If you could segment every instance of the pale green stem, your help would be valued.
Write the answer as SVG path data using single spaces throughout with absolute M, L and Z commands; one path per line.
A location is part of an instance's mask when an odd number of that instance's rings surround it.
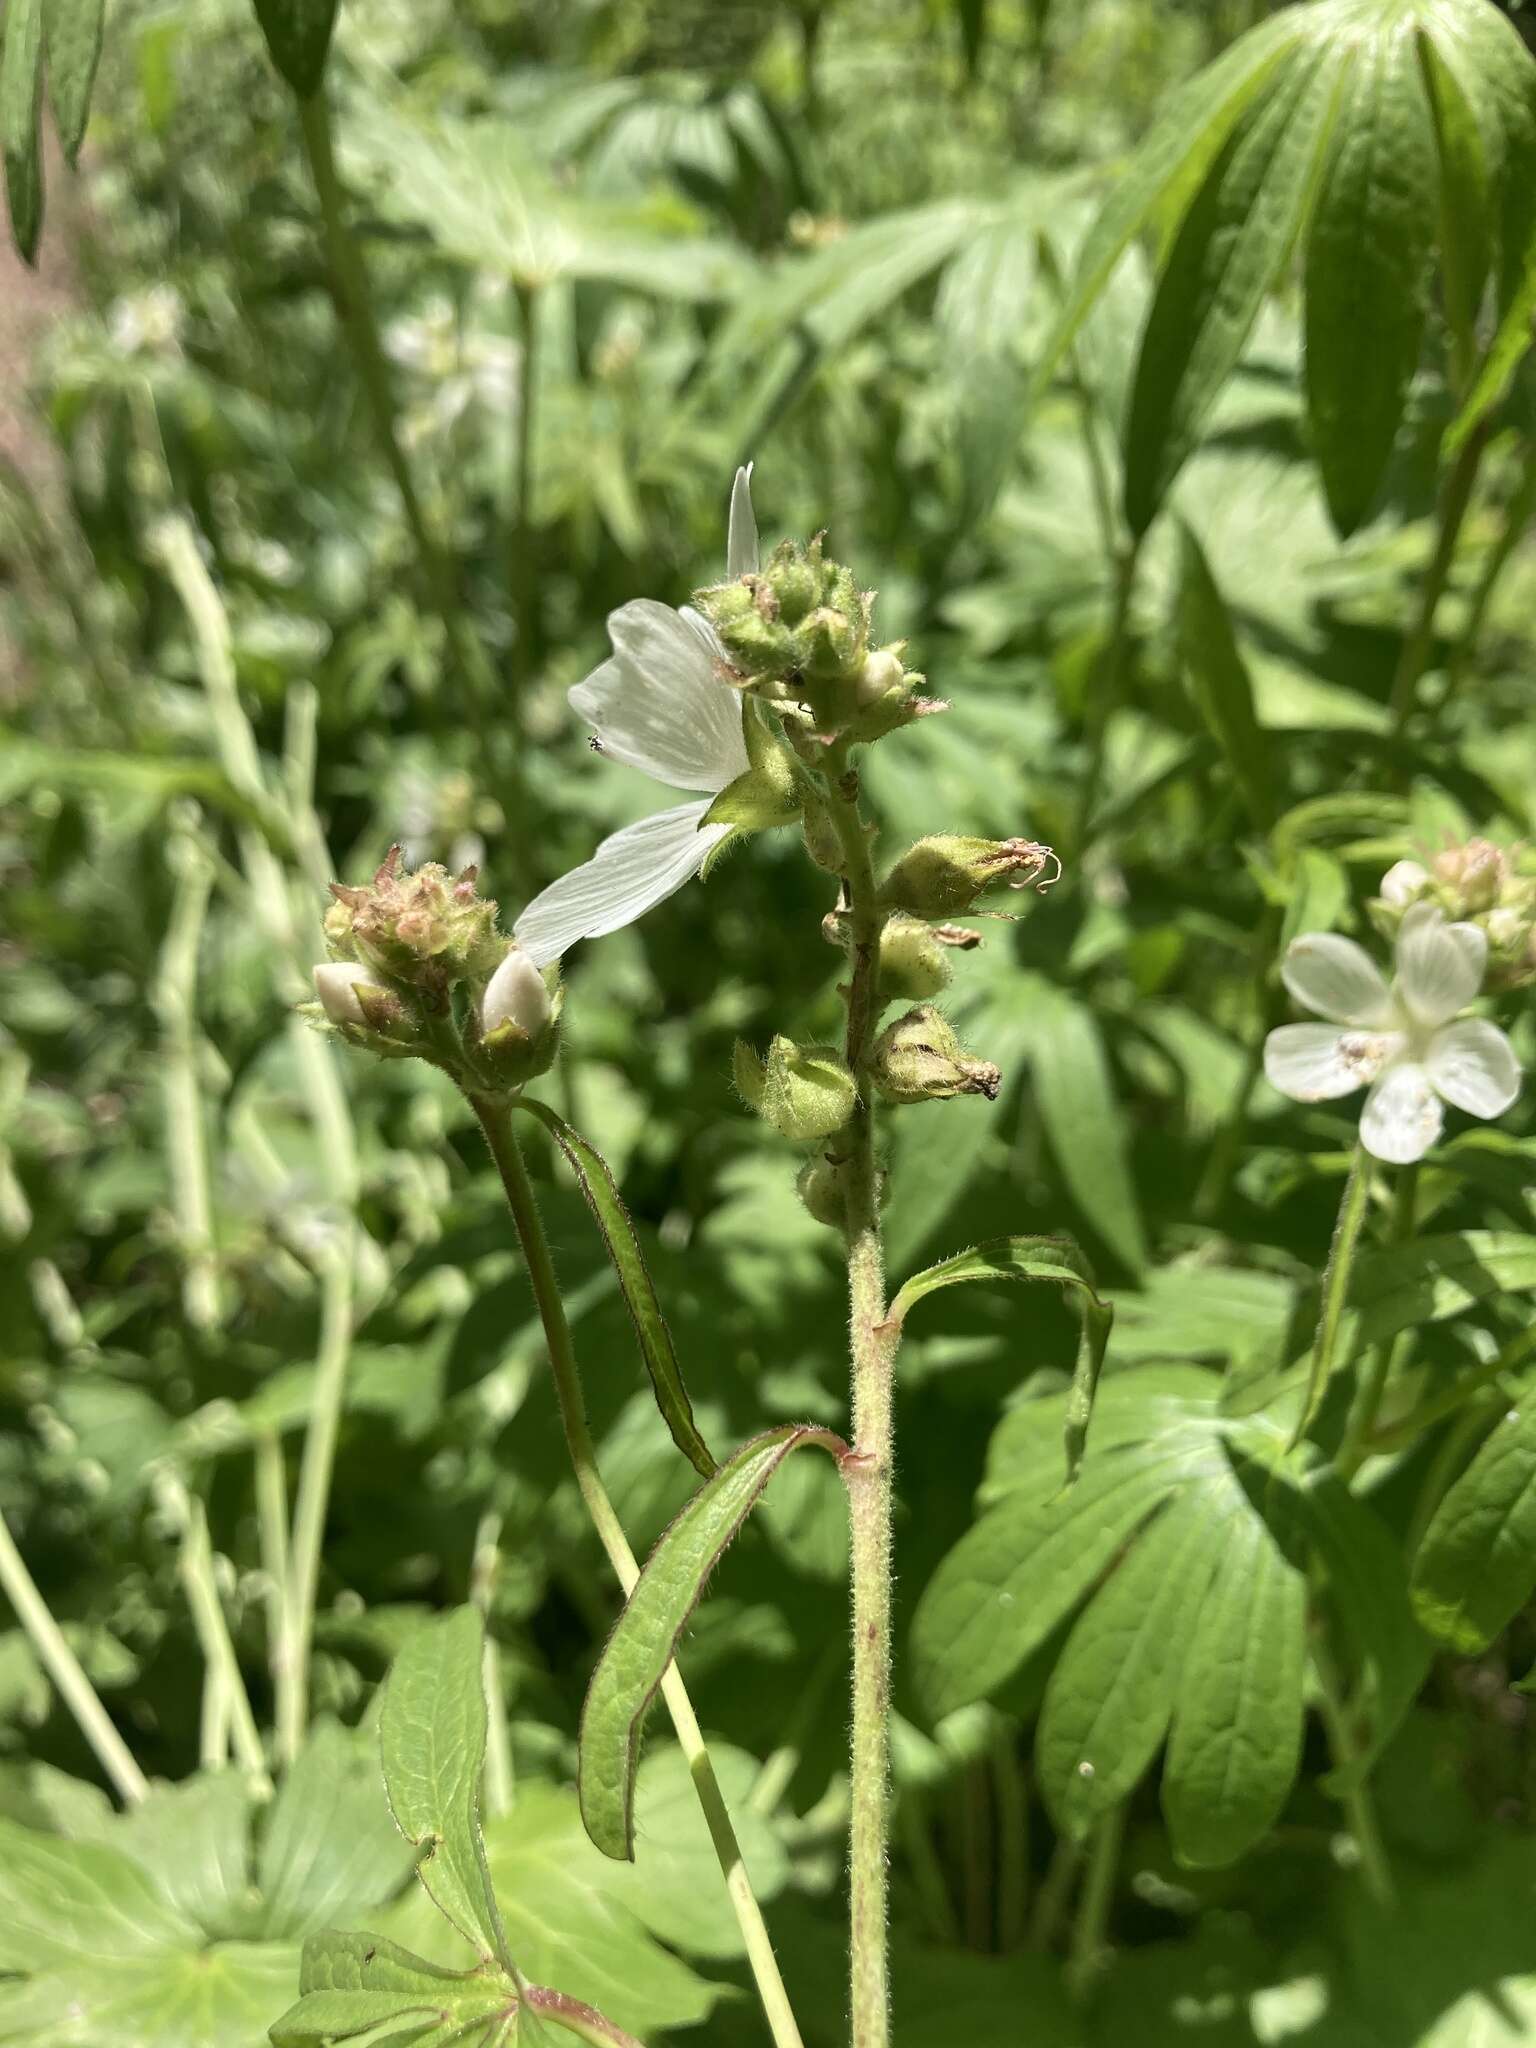
M 302 1733 L 301 1716 L 291 1695 L 295 1665 L 291 1610 L 291 1570 L 288 1539 L 288 1507 L 282 1443 L 276 1432 L 264 1432 L 254 1443 L 254 1494 L 257 1514 L 259 1551 L 265 1585 L 269 1666 L 277 1708 L 278 1754 L 285 1766 L 295 1761 Z
M 1356 1250 L 1369 1201 L 1371 1161 L 1362 1144 L 1357 1140 L 1343 1191 L 1322 1283 L 1319 1321 L 1312 1350 L 1312 1361 L 1303 1409 L 1291 1441 L 1291 1448 L 1301 1441 L 1313 1419 L 1332 1376 Z
M 1103 1816 L 1094 1834 L 1075 1918 L 1067 1975 L 1075 1995 L 1084 1997 L 1103 1967 L 1108 1951 L 1108 1929 L 1127 1810 L 1122 1803 Z
M 441 618 L 447 640 L 467 684 L 467 709 L 478 726 L 494 697 L 495 680 L 486 657 L 461 611 L 451 563 L 433 535 L 401 444 L 389 367 L 381 342 L 366 268 L 347 222 L 345 204 L 336 170 L 330 112 L 324 89 L 299 104 L 301 137 L 320 208 L 322 233 L 338 317 L 363 388 L 379 444 L 398 491 L 429 598 Z
M 543 1326 L 566 1443 L 577 1485 L 595 1530 L 626 1597 L 639 1577 L 639 1567 L 601 1478 L 587 1420 L 572 1337 L 550 1249 L 506 1100 L 490 1097 L 470 1098 L 507 1197 Z M 707 1823 L 775 2048 L 804 2048 L 765 1924 L 692 1704 L 677 1665 L 668 1664 L 661 1689 Z
M 989 1833 L 991 1816 L 989 1775 L 983 1758 L 972 1758 L 963 1767 L 963 1795 L 961 1803 L 961 1834 L 965 1925 L 967 1945 L 978 1953 L 989 1953 L 993 1944 L 993 1908 Z
M 1394 1886 L 1369 1787 L 1363 1777 L 1356 1777 L 1338 1794 L 1359 1856 L 1361 1872 L 1367 1887 L 1376 1903 L 1386 1906 L 1393 1902 Z M 1336 1765 L 1345 1772 L 1354 1764 L 1360 1752 L 1351 1732 L 1341 1682 L 1321 1630 L 1314 1632 L 1311 1655 L 1322 1716 Z
M 321 1554 L 353 1333 L 354 1275 L 353 1224 L 349 1219 L 341 1226 L 339 1243 L 330 1248 L 322 1268 L 320 1332 L 314 1385 L 295 1495 L 289 1592 L 292 1662 L 286 1686 L 278 1701 L 279 1747 L 283 1755 L 295 1755 L 303 1739 L 308 1713 L 308 1673 Z
M 919 1789 L 913 1786 L 900 1793 L 895 1805 L 896 1825 L 902 1850 L 930 1933 L 941 1944 L 955 1946 L 959 1940 L 958 1923 L 933 1838 L 925 1798 Z
M 997 1792 L 998 1878 L 998 1946 L 1005 1955 L 1023 1944 L 1027 1921 L 1029 1830 L 1029 1791 L 1025 1770 L 1016 1750 L 1016 1734 L 1011 1726 L 1003 1726 L 993 1753 Z
M 1106 760 L 1109 728 L 1122 703 L 1129 657 L 1131 607 L 1141 543 L 1134 538 L 1122 545 L 1113 563 L 1113 596 L 1108 637 L 1089 683 L 1090 696 L 1086 709 L 1087 759 L 1072 844 L 1079 855 L 1089 843 L 1094 815 L 1098 808 Z
M 199 1745 L 200 1770 L 207 1771 L 222 1769 L 229 1762 L 231 1719 L 229 1690 L 222 1668 L 218 1663 L 205 1660 L 200 1706 Z
M 1037 1895 L 1027 1931 L 1026 1947 L 1033 1952 L 1045 1952 L 1052 1946 L 1061 1925 L 1082 1858 L 1081 1848 L 1071 1838 L 1063 1834 L 1057 1839 L 1045 1877 Z
M 3 1518 L 0 1514 L 0 1585 L 31 1645 L 111 1783 L 125 1804 L 134 1804 L 146 1797 L 150 1786 L 116 1728 L 30 1574 Z
M 489 1512 L 481 1517 L 472 1561 L 470 1595 L 486 1623 L 481 1675 L 487 1708 L 488 1740 L 484 1769 L 483 1796 L 486 1815 L 493 1819 L 509 1811 L 513 1802 L 513 1766 L 499 1652 L 488 1625 L 500 1563 L 501 1515 Z
M 1410 1329 L 1373 1347 L 1337 1458 L 1336 1467 L 1345 1478 L 1351 1477 L 1368 1456 L 1383 1396 L 1396 1362 L 1403 1354 L 1405 1345 L 1411 1349 L 1414 1332 Z M 1394 1193 L 1390 1241 L 1395 1246 L 1405 1245 L 1412 1238 L 1415 1226 L 1418 1167 L 1416 1163 L 1401 1167 Z
M 186 1499 L 186 1525 L 180 1553 L 180 1571 L 206 1667 L 218 1671 L 227 1701 L 234 1752 L 239 1765 L 263 1787 L 270 1788 L 263 1749 L 214 1577 L 206 1514 L 201 1500 L 192 1495 Z
M 845 1058 L 859 1090 L 853 1115 L 837 1139 L 849 1281 L 853 1448 L 843 1464 L 850 1504 L 852 1656 L 850 1799 L 850 1992 L 853 2048 L 886 2048 L 890 2038 L 888 1924 L 894 1361 L 898 1335 L 886 1322 L 870 1052 L 877 1012 L 878 959 L 885 914 L 880 906 L 855 773 L 839 751 L 829 760 L 830 810 L 842 852 L 851 932 Z
M 197 1069 L 196 986 L 198 955 L 213 870 L 192 832 L 183 832 L 173 840 L 176 875 L 172 912 L 160 955 L 155 1000 L 162 1033 L 162 1083 L 166 1120 L 167 1154 L 178 1240 L 183 1262 L 183 1304 L 190 1325 L 201 1332 L 217 1327 L 222 1318 L 220 1281 L 213 1243 L 212 1215 L 203 1100 Z
M 1424 574 L 1415 617 L 1400 654 L 1389 701 L 1392 734 L 1400 738 L 1416 706 L 1418 689 L 1433 645 L 1436 616 L 1454 561 L 1456 549 L 1471 499 L 1488 434 L 1486 421 L 1468 436 L 1443 484 L 1438 510 L 1435 545 Z

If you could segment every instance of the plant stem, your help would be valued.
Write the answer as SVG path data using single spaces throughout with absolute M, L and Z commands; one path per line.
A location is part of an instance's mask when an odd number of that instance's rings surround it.
M 1075 1918 L 1067 1974 L 1075 1995 L 1084 1996 L 1103 1965 L 1107 1945 L 1107 1934 L 1126 1816 L 1125 1804 L 1120 1804 L 1104 1816 L 1095 1832 Z
M 470 1597 L 482 1614 L 485 1627 L 482 1658 L 482 1681 L 486 1699 L 488 1736 L 483 1778 L 483 1798 L 486 1816 L 494 1819 L 510 1810 L 513 1799 L 513 1767 L 498 1648 L 490 1632 L 490 1613 L 500 1565 L 501 1515 L 489 1512 L 480 1518 L 471 1570 Z
M 395 483 L 415 547 L 428 597 L 441 618 L 446 639 L 466 680 L 470 714 L 480 723 L 494 695 L 495 685 L 489 662 L 460 610 L 451 563 L 432 533 L 401 444 L 389 368 L 380 338 L 367 271 L 349 227 L 335 161 L 329 103 L 323 88 L 299 104 L 300 130 L 306 159 L 319 203 L 323 238 L 336 310 L 363 388 L 380 448 Z
M 998 1947 L 1005 1955 L 1022 1945 L 1026 1931 L 1029 1870 L 1029 1788 L 1025 1769 L 1016 1750 L 1017 1730 L 1006 1722 L 1000 1731 L 994 1753 L 997 1794 L 998 1885 Z
M 535 286 L 519 281 L 515 286 L 521 338 L 518 368 L 514 460 L 514 502 L 511 529 L 512 556 L 509 566 L 509 585 L 515 608 L 517 666 L 520 679 L 525 684 L 537 653 L 536 611 L 538 586 L 533 555 L 535 413 L 538 375 L 539 293 Z
M 1122 703 L 1129 650 L 1130 611 L 1140 550 L 1140 540 L 1132 537 L 1119 548 L 1113 559 L 1114 584 L 1109 634 L 1092 675 L 1086 721 L 1088 752 L 1072 844 L 1079 854 L 1087 847 L 1103 781 L 1109 725 Z
M 204 1661 L 210 1672 L 217 1672 L 222 1685 L 235 1753 L 241 1766 L 262 1788 L 271 1789 L 260 1738 L 214 1577 L 206 1513 L 202 1501 L 194 1495 L 185 1501 L 186 1525 L 181 1547 L 179 1567 Z
M 1045 1877 L 1036 1898 L 1026 1937 L 1026 1948 L 1033 1952 L 1045 1952 L 1051 1947 L 1065 1913 L 1067 1902 L 1081 1862 L 1081 1849 L 1069 1836 L 1061 1835 L 1057 1839 Z
M 506 1099 L 474 1096 L 471 1101 L 506 1194 L 544 1329 L 563 1428 L 577 1485 L 596 1532 L 626 1597 L 639 1577 L 639 1568 L 600 1476 L 587 1420 L 572 1336 L 550 1250 Z M 775 2048 L 804 2048 L 768 1933 L 708 1751 L 680 1671 L 673 1662 L 662 1679 L 662 1691 L 715 1848 Z
M 1418 690 L 1433 643 L 1436 612 L 1446 586 L 1488 436 L 1488 422 L 1484 422 L 1467 437 L 1443 485 L 1439 506 L 1435 546 L 1425 572 L 1414 622 L 1401 650 L 1389 701 L 1392 735 L 1400 739 L 1415 708 Z
M 1506 507 L 1502 529 L 1485 562 L 1470 604 L 1464 628 L 1452 653 L 1450 668 L 1450 691 L 1457 689 L 1474 657 L 1495 591 L 1536 510 L 1536 443 L 1526 447 L 1520 480 Z
M 352 1339 L 354 1286 L 353 1222 L 349 1219 L 340 1227 L 339 1242 L 330 1249 L 322 1274 L 320 1330 L 312 1404 L 304 1440 L 295 1499 L 289 1592 L 291 1662 L 277 1703 L 280 1753 L 292 1757 L 302 1742 L 308 1714 L 308 1669 L 322 1546 Z
M 1451 1387 L 1429 1398 L 1402 1420 L 1375 1434 L 1369 1445 L 1371 1452 L 1379 1454 L 1398 1449 L 1434 1423 L 1454 1413 L 1497 1382 L 1501 1376 L 1520 1367 L 1536 1352 L 1536 1326 L 1531 1326 L 1509 1342 L 1495 1358 L 1464 1377 Z
M 942 1945 L 955 1946 L 959 1941 L 959 1927 L 930 1828 L 927 1803 L 919 1786 L 909 1786 L 902 1791 L 896 1803 L 896 1823 L 901 1845 L 930 1935 Z
M 850 951 L 845 1058 L 858 1090 L 854 1112 L 838 1142 L 850 1300 L 853 1451 L 842 1463 L 849 1492 L 851 1539 L 852 1680 L 850 1876 L 852 2048 L 887 2048 L 890 2022 L 887 1943 L 890 1775 L 890 1698 L 893 1480 L 893 1372 L 897 1333 L 886 1325 L 870 1049 L 878 1007 L 876 992 L 880 941 L 884 924 L 854 770 L 847 769 L 845 753 L 834 749 L 828 763 L 832 816 L 842 852 L 850 922 Z
M 1356 1249 L 1368 1204 L 1371 1174 L 1369 1155 L 1357 1139 L 1339 1207 L 1321 1290 L 1320 1316 L 1312 1350 L 1312 1361 L 1304 1404 L 1289 1446 L 1293 1448 L 1301 1441 L 1311 1423 L 1331 1378 Z
M 1346 1776 L 1345 1787 L 1338 1795 L 1359 1855 L 1362 1874 L 1373 1899 L 1380 1905 L 1391 1906 L 1394 1896 L 1393 1880 L 1368 1784 L 1361 1776 Z M 1340 1772 L 1350 1773 L 1358 1753 L 1349 1726 L 1340 1678 L 1322 1633 L 1314 1632 L 1310 1653 L 1318 1686 L 1319 1703 L 1334 1760 Z
M 1374 1346 L 1335 1463 L 1344 1478 L 1352 1477 L 1370 1452 L 1370 1444 L 1382 1400 L 1394 1363 L 1406 1343 L 1412 1345 L 1411 1329 Z M 1414 1162 L 1400 1169 L 1394 1194 L 1390 1241 L 1395 1246 L 1404 1245 L 1412 1238 L 1415 1226 L 1418 1165 Z
M 288 1539 L 288 1512 L 282 1443 L 275 1431 L 258 1435 L 254 1447 L 254 1495 L 257 1515 L 259 1551 L 266 1588 L 268 1627 L 268 1663 L 278 1708 L 279 1758 L 290 1765 L 297 1755 L 299 1724 L 291 1709 L 283 1706 L 294 1664 L 290 1599 L 291 1579 Z
M 28 1570 L 4 1519 L 0 1514 L 0 1584 L 32 1646 L 105 1773 L 125 1804 L 134 1804 L 148 1795 L 148 1783 L 116 1728 Z
M 221 1290 L 213 1240 L 212 1213 L 202 1094 L 197 1067 L 196 986 L 198 953 L 211 885 L 212 866 L 192 832 L 184 830 L 172 840 L 175 886 L 171 916 L 159 959 L 154 1001 L 162 1034 L 162 1075 L 168 1163 L 183 1271 L 182 1296 L 187 1321 L 200 1333 L 216 1328 L 222 1318 Z

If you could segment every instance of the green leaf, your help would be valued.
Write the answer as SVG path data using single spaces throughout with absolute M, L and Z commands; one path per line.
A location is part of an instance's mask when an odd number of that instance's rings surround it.
M 1445 460 L 1454 460 L 1468 441 L 1502 402 L 1520 365 L 1536 340 L 1536 250 L 1533 251 L 1522 283 L 1513 298 L 1482 360 L 1474 385 L 1446 434 L 1442 449 Z
M 267 1820 L 258 1860 L 258 1884 L 265 1900 L 261 1931 L 268 1936 L 300 1936 L 321 1928 L 343 1926 L 393 1896 L 409 1878 L 412 1858 L 400 1840 L 382 1791 L 376 1747 L 330 1720 L 317 1721 L 303 1750 L 286 1775 Z
M 83 1957 L 65 1971 L 0 1983 L 0 2042 L 19 2048 L 198 2048 L 259 2048 L 271 2019 L 292 1996 L 300 1958 L 290 1943 L 197 1942 L 126 1958 Z
M 1165 1735 L 1185 1658 L 1218 1557 L 1217 1526 L 1224 1518 L 1209 1492 L 1197 1487 L 1160 1511 L 1075 1627 L 1049 1681 L 1039 1723 L 1036 1752 L 1041 1792 L 1058 1827 L 1078 1841 L 1133 1789 Z
M 926 1294 L 948 1286 L 976 1280 L 1043 1280 L 1065 1286 L 1074 1296 L 1081 1313 L 1083 1329 L 1072 1394 L 1066 1410 L 1064 1431 L 1068 1484 L 1076 1479 L 1113 1319 L 1113 1307 L 1098 1296 L 1084 1254 L 1067 1238 L 1017 1236 L 989 1241 L 930 1268 L 908 1280 L 893 1298 L 887 1320 L 899 1326 L 913 1305 Z
M 482 1671 L 483 1630 L 479 1611 L 467 1605 L 422 1627 L 406 1643 L 393 1662 L 384 1692 L 379 1727 L 386 1790 L 397 1824 L 419 1853 L 418 1874 L 434 1903 L 483 1958 L 494 1958 L 512 1967 L 487 1868 L 479 1820 L 479 1790 L 488 1733 Z
M 29 264 L 34 260 L 42 220 L 43 188 L 38 122 L 42 84 L 42 0 L 8 0 L 3 21 L 3 47 L 0 51 L 0 145 L 3 149 L 11 230 L 16 249 Z
M 49 94 L 66 159 L 74 163 L 84 136 L 102 39 L 104 0 L 49 0 L 44 22 Z
M 745 1443 L 697 1492 L 658 1541 L 628 1599 L 590 1680 L 582 1715 L 578 1785 L 583 1820 L 594 1843 L 608 1856 L 633 1860 L 633 1801 L 636 1758 L 642 1722 L 706 1581 L 775 1471 L 795 1449 L 814 1444 L 839 1454 L 847 1449 L 832 1433 L 807 1425 L 782 1425 Z
M 1268 1530 L 1256 1516 L 1239 1516 L 1232 1522 L 1180 1676 L 1162 1786 L 1163 1809 L 1176 1853 L 1187 1865 L 1218 1866 L 1234 1862 L 1265 1834 L 1277 1819 L 1295 1779 L 1302 1747 L 1306 1606 L 1305 1575 L 1285 1559 Z
M 89 1962 L 125 1962 L 168 1946 L 197 1947 L 202 1936 L 192 1922 L 165 1899 L 161 1889 L 136 1862 L 116 1848 L 103 1843 L 62 1840 L 0 1818 L 0 1969 L 29 1974 L 71 1970 Z
M 1346 91 L 1308 238 L 1306 273 L 1306 393 L 1313 444 L 1335 528 L 1346 537 L 1364 522 L 1375 504 L 1403 415 L 1409 384 L 1418 365 L 1436 229 L 1439 185 L 1434 116 L 1426 92 L 1415 22 L 1399 17 L 1361 40 L 1353 53 Z
M 1147 1248 L 1135 1188 L 1131 1177 L 1125 1130 L 1097 1020 L 1086 1006 L 1032 976 L 1027 997 L 1028 1046 L 1033 1072 L 1035 1102 L 1064 1182 L 1082 1211 L 1125 1265 L 1137 1273 L 1147 1264 Z
M 1536 1401 L 1523 1403 L 1502 1417 L 1437 1507 L 1412 1563 L 1411 1596 L 1419 1621 L 1437 1639 L 1465 1656 L 1484 1652 L 1527 1601 L 1536 1582 Z
M 516 2011 L 515 1990 L 499 1975 L 447 1971 L 375 1935 L 328 1932 L 305 1941 L 298 2001 L 269 2028 L 273 2048 L 327 2048 L 331 2041 L 348 2039 L 397 2020 L 400 2040 L 410 2040 L 422 2048 L 462 2037 L 464 2030 L 477 2024 L 485 2029 L 484 2040 L 498 2039 L 494 2023 Z
M 1266 86 L 1280 86 L 1308 27 L 1299 10 L 1288 9 L 1246 34 L 1172 97 L 1128 166 L 1112 182 L 1108 198 L 1079 253 L 1070 289 L 1036 370 L 1037 390 L 1053 373 L 1131 242 L 1160 209 L 1176 216 L 1201 181 L 1247 107 Z
M 596 1221 L 632 1319 L 659 1410 L 678 1448 L 703 1477 L 710 1477 L 717 1464 L 698 1430 L 670 1333 L 632 1223 L 607 1164 L 593 1146 L 547 1106 L 523 1096 L 517 1103 L 546 1127 L 569 1162 Z
M 253 1925 L 248 1843 L 251 1793 L 243 1773 L 228 1768 L 205 1772 L 178 1785 L 155 1785 L 146 1799 L 113 1820 L 100 1838 L 131 1858 L 156 1885 L 167 1904 L 214 1937 L 274 1931 Z
M 1339 64 L 1332 50 L 1299 56 L 1266 100 L 1237 125 L 1183 218 L 1157 289 L 1139 348 L 1126 435 L 1125 511 L 1134 533 L 1144 534 L 1196 440 L 1208 410 L 1241 354 L 1262 305 L 1288 258 L 1305 217 L 1320 149 L 1326 142 L 1335 112 Z
M 339 0 L 254 0 L 256 14 L 273 62 L 280 75 L 300 99 L 309 99 L 320 89 Z
M 1418 1239 L 1403 1246 L 1375 1252 L 1359 1261 L 1350 1300 L 1359 1317 L 1359 1343 L 1369 1344 L 1389 1339 L 1400 1331 L 1456 1317 L 1479 1302 L 1536 1289 L 1536 1238 L 1519 1233 L 1478 1230 Z
M 1195 533 L 1181 523 L 1181 567 L 1179 609 L 1179 640 L 1191 693 L 1200 716 L 1223 753 L 1252 822 L 1263 829 L 1273 823 L 1275 809 L 1271 769 L 1272 743 L 1261 731 L 1255 713 L 1252 685 L 1238 647 L 1228 611 Z

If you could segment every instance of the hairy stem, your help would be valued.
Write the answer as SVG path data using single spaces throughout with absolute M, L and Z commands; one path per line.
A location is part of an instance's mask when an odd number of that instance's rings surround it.
M 601 1478 L 585 1410 L 572 1337 L 551 1253 L 506 1099 L 474 1096 L 471 1101 L 502 1183 L 522 1249 L 545 1335 L 564 1433 L 577 1485 L 595 1530 L 626 1597 L 639 1577 L 639 1568 Z M 715 1848 L 775 2048 L 804 2048 L 770 1939 L 696 1715 L 677 1665 L 669 1664 L 661 1688 Z
M 1409 1329 L 1376 1345 L 1371 1353 L 1335 1464 L 1344 1477 L 1351 1477 L 1369 1454 L 1381 1403 L 1394 1366 L 1406 1347 L 1412 1346 L 1413 1331 Z M 1415 1230 L 1418 1168 L 1416 1163 L 1401 1168 L 1394 1194 L 1390 1241 L 1395 1247 L 1407 1244 Z
M 125 1804 L 134 1804 L 147 1796 L 149 1785 L 112 1721 L 29 1572 L 4 1519 L 0 1515 L 0 1585 L 28 1639 L 106 1775 Z
M 851 928 L 845 1057 L 858 1089 L 854 1113 L 838 1140 L 849 1286 L 853 1451 L 843 1463 L 850 1501 L 852 1644 L 850 1887 L 852 2048 L 887 2048 L 889 2033 L 888 1905 L 893 1467 L 893 1372 L 897 1335 L 886 1323 L 873 1094 L 868 1063 L 876 1018 L 879 947 L 886 916 L 880 905 L 855 775 L 840 752 L 829 761 L 833 819 L 842 852 Z
M 1322 1283 L 1320 1312 L 1304 1406 L 1291 1441 L 1292 1447 L 1301 1440 L 1314 1417 L 1333 1372 L 1356 1249 L 1369 1200 L 1371 1165 L 1363 1144 L 1357 1141 L 1344 1187 Z
M 1350 1724 L 1340 1676 L 1324 1636 L 1316 1630 L 1311 1647 L 1311 1658 L 1317 1683 L 1319 1705 L 1333 1756 L 1347 1788 L 1338 1794 L 1359 1856 L 1361 1873 L 1372 1897 L 1379 1905 L 1390 1906 L 1394 1897 L 1393 1879 L 1369 1787 L 1364 1777 L 1350 1777 L 1349 1768 L 1360 1754 Z
M 1433 646 L 1436 613 L 1447 583 L 1487 439 L 1488 430 L 1486 422 L 1469 435 L 1443 484 L 1439 505 L 1435 545 L 1424 574 L 1414 622 L 1403 645 L 1394 678 L 1389 703 L 1392 734 L 1400 738 L 1416 706 L 1418 690 Z

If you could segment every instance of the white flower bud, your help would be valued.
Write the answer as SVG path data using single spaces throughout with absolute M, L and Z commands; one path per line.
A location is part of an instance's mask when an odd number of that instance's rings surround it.
M 313 981 L 317 996 L 329 1020 L 335 1024 L 365 1025 L 367 1020 L 356 993 L 357 986 L 375 979 L 369 969 L 358 962 L 330 962 L 316 965 L 313 970 Z
M 1383 877 L 1379 892 L 1381 899 L 1396 909 L 1405 909 L 1430 884 L 1431 878 L 1426 868 L 1418 862 L 1410 859 L 1403 859 L 1395 863 Z
M 867 656 L 859 672 L 854 688 L 855 699 L 860 706 L 866 707 L 876 702 L 901 683 L 905 672 L 902 660 L 890 650 L 876 650 Z
M 551 997 L 540 972 L 527 952 L 514 943 L 493 974 L 484 992 L 481 1017 L 482 1031 L 487 1036 L 504 1024 L 512 1024 L 530 1039 L 538 1037 L 548 1022 L 552 1008 Z

